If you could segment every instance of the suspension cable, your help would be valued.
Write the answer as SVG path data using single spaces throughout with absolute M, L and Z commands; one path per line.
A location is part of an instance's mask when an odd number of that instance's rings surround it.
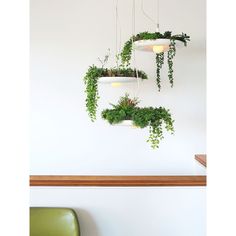
M 141 2 L 141 8 L 142 12 L 146 18 L 148 18 L 156 27 L 156 31 L 159 32 L 159 0 L 157 0 L 157 17 L 156 21 L 151 17 L 148 15 L 144 9 L 144 5 L 143 0 Z

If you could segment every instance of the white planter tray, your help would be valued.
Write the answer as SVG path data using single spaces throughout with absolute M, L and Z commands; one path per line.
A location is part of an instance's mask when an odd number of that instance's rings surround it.
M 141 128 L 139 127 L 134 125 L 132 120 L 126 120 L 122 121 L 123 122 L 116 124 L 111 125 L 113 126 L 119 126 L 117 127 L 121 126 L 126 127 L 137 128 Z
M 134 126 L 133 123 L 133 121 L 131 120 L 126 120 L 122 121 L 122 122 L 117 124 L 113 124 L 113 126 Z
M 137 82 L 137 77 L 117 77 L 113 76 L 115 77 L 100 77 L 98 80 L 99 83 L 109 84 L 110 83 L 132 83 Z M 139 77 L 138 79 L 140 79 Z
M 165 50 L 163 51 L 168 51 L 170 43 L 170 39 L 158 39 L 154 40 L 139 40 L 134 42 L 134 48 L 138 50 L 144 51 L 153 52 L 153 46 L 164 46 Z M 177 47 L 180 47 L 184 45 L 181 41 L 177 40 L 175 42 Z

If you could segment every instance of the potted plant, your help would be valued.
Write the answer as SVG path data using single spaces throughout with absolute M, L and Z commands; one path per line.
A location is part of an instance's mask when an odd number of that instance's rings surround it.
M 162 107 L 156 108 L 150 107 L 146 107 L 142 108 L 137 106 L 139 102 L 137 98 L 131 99 L 127 93 L 125 96 L 120 98 L 117 105 L 111 104 L 113 108 L 111 109 L 107 109 L 103 110 L 101 115 L 103 119 L 107 120 L 112 125 L 120 124 L 125 121 L 131 123 L 135 126 L 140 128 L 144 128 L 149 127 L 149 137 L 147 141 L 151 143 L 151 147 L 154 149 L 159 147 L 160 140 L 163 139 L 163 124 L 165 124 L 165 129 L 173 134 L 174 130 L 173 125 L 174 121 L 171 116 L 168 110 Z
M 160 79 L 160 71 L 164 63 L 164 52 L 167 51 L 168 75 L 171 86 L 173 88 L 173 59 L 176 53 L 176 46 L 183 44 L 185 46 L 187 46 L 187 41 L 190 41 L 190 36 L 184 33 L 175 35 L 172 35 L 172 31 L 167 31 L 163 33 L 157 32 L 152 33 L 148 32 L 142 32 L 136 35 L 134 35 L 125 43 L 121 53 L 121 60 L 124 65 L 129 66 L 131 58 L 133 49 L 148 51 L 156 53 L 156 67 L 157 65 L 156 74 L 156 80 L 159 92 L 161 88 Z
M 85 75 L 84 80 L 86 88 L 85 93 L 86 91 L 86 106 L 88 114 L 92 121 L 96 121 L 96 114 L 98 103 L 99 95 L 98 88 L 98 84 L 99 82 L 104 83 L 118 83 L 116 82 L 124 83 L 137 81 L 139 78 L 143 80 L 148 78 L 145 72 L 144 72 L 140 70 L 133 69 L 121 63 L 119 63 L 119 55 L 115 58 L 117 58 L 117 66 L 112 68 L 105 68 L 105 64 L 107 63 L 109 56 L 109 54 L 105 56 L 104 60 L 99 59 L 102 65 L 101 67 L 98 67 L 94 65 L 90 66 L 88 70 Z

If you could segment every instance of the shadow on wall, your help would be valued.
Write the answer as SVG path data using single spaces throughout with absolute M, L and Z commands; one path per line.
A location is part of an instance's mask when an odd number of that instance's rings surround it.
M 80 231 L 82 236 L 101 236 L 101 235 L 98 231 L 98 229 L 95 222 L 90 214 L 90 213 L 85 210 L 76 208 L 73 208 L 75 211 L 78 217 L 80 226 Z

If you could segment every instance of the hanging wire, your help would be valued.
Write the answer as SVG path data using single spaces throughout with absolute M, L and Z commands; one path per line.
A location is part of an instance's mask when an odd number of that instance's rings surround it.
M 159 0 L 157 0 L 157 17 L 156 21 L 151 17 L 148 15 L 144 9 L 144 1 L 142 0 L 141 3 L 141 8 L 142 12 L 146 18 L 148 18 L 156 27 L 156 31 L 159 32 Z
M 116 61 L 116 65 L 118 69 L 119 65 L 118 56 L 120 54 L 121 48 L 121 26 L 119 17 L 118 6 L 118 0 L 116 0 L 115 6 L 116 16 L 116 28 L 115 26 L 116 30 L 115 28 L 116 32 L 116 56 L 115 54 Z M 119 43 L 118 42 L 118 29 L 119 31 Z M 118 43 L 119 45 L 118 47 Z
M 116 65 L 118 69 L 118 59 L 117 57 L 121 50 L 121 25 L 119 20 L 118 5 L 118 0 L 116 0 L 115 8 L 116 14 Z M 134 43 L 133 38 L 135 35 L 135 26 L 136 28 L 135 21 L 135 0 L 133 0 L 132 13 L 132 48 L 134 47 Z M 135 75 L 137 79 L 137 87 L 135 95 L 135 97 L 137 97 L 139 90 L 140 86 L 140 82 L 138 76 L 138 72 L 136 68 L 136 57 L 135 50 L 132 52 L 134 53 L 133 62 L 134 67 Z M 119 39 L 119 50 L 118 47 L 118 25 L 120 26 L 119 31 L 120 36 Z
M 134 46 L 134 42 L 133 38 L 135 35 L 135 26 L 136 28 L 135 21 L 135 9 L 136 7 L 135 0 L 133 0 L 132 13 L 132 46 L 134 58 L 133 61 L 134 69 L 137 80 L 137 87 L 135 95 L 135 97 L 137 97 L 139 92 L 140 86 L 140 82 L 138 76 L 138 72 L 136 68 L 136 55 Z
M 133 38 L 135 35 L 135 0 L 133 0 L 132 11 L 132 49 L 134 49 L 134 42 Z M 133 50 L 134 57 L 132 58 L 134 58 L 133 61 L 135 72 L 136 70 L 136 57 L 135 50 Z
M 159 6 L 160 8 L 159 0 L 157 0 L 157 30 L 155 31 L 160 32 L 159 23 Z
M 117 39 L 115 40 L 116 46 L 115 44 L 116 48 L 115 47 L 116 51 L 116 56 L 115 54 L 116 61 L 116 65 L 118 69 L 118 62 L 117 58 L 118 52 L 118 0 L 116 0 L 115 10 L 116 14 L 116 20 L 115 25 L 116 25 L 115 29 L 116 33 L 115 32 L 116 36 L 115 38 Z
M 121 34 L 122 31 L 121 30 L 121 25 L 120 21 L 119 14 L 117 14 L 118 23 L 119 27 L 119 49 L 118 53 L 120 54 L 121 50 L 121 45 L 122 47 L 121 42 L 121 37 L 122 39 Z

